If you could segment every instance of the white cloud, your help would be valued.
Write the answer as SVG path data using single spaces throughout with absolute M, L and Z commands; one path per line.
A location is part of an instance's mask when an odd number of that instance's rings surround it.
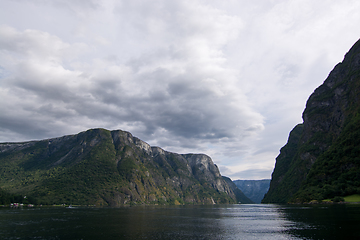
M 69 44 L 50 34 L 34 30 L 27 30 L 19 32 L 9 27 L 3 27 L 3 37 L 2 48 L 4 52 L 3 59 L 16 55 L 16 61 L 6 68 L 14 70 L 12 76 L 4 79 L 8 87 L 20 89 L 26 94 L 36 95 L 33 106 L 41 106 L 30 110 L 50 117 L 53 107 L 44 107 L 44 102 L 63 107 L 78 115 L 80 119 L 85 116 L 90 119 L 106 119 L 114 124 L 117 119 L 123 122 L 141 122 L 146 133 L 153 134 L 160 128 L 171 134 L 170 138 L 209 139 L 229 138 L 236 139 L 236 135 L 246 136 L 248 132 L 255 132 L 262 128 L 262 116 L 248 108 L 246 97 L 228 84 L 236 77 L 233 70 L 229 70 L 223 67 L 223 61 L 218 61 L 218 51 L 210 50 L 205 41 L 201 41 L 200 51 L 192 51 L 197 48 L 192 45 L 188 46 L 187 41 L 178 44 L 178 52 L 170 51 L 166 46 L 153 53 L 131 60 L 128 65 L 115 64 L 105 60 L 96 58 L 82 66 L 76 62 L 82 59 L 72 58 L 68 53 L 74 53 L 78 46 L 88 46 L 84 43 Z M 68 69 L 63 66 L 66 60 Z M 80 52 L 74 57 L 81 57 Z
M 230 168 L 229 175 L 243 179 L 242 175 L 252 178 L 266 178 L 270 175 L 278 150 L 285 144 L 289 132 L 301 119 L 301 114 L 308 96 L 326 77 L 332 68 L 359 37 L 358 28 L 360 17 L 357 13 L 360 8 L 358 1 L 275 1 L 262 3 L 243 1 L 149 1 L 145 0 L 123 1 L 4 1 L 0 5 L 0 73 L 0 93 L 3 100 L 0 106 L 0 141 L 15 141 L 46 138 L 69 134 L 95 127 L 127 130 L 149 143 L 175 152 L 202 152 L 211 156 L 223 169 Z

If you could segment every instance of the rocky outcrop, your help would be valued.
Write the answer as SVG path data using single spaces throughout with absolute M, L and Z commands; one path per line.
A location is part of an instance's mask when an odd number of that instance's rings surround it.
M 360 121 L 360 41 L 358 41 L 345 56 L 344 61 L 336 65 L 322 85 L 317 88 L 308 100 L 303 115 L 303 124 L 298 126 L 291 132 L 288 143 L 282 148 L 279 156 L 277 157 L 269 191 L 262 202 L 302 202 L 314 199 L 319 200 L 358 192 L 360 176 L 359 171 L 359 161 L 356 154 L 360 145 L 358 138 Z
M 203 154 L 179 154 L 166 151 L 158 147 L 154 147 L 122 130 L 110 131 L 103 129 L 93 129 L 74 135 L 51 139 L 21 143 L 0 143 L 0 167 L 4 170 L 0 179 L 0 187 L 12 193 L 27 195 L 35 198 L 41 204 L 67 203 L 76 204 L 88 204 L 118 206 L 132 204 L 200 204 L 233 203 L 238 202 L 234 191 L 221 176 L 219 170 L 210 157 Z

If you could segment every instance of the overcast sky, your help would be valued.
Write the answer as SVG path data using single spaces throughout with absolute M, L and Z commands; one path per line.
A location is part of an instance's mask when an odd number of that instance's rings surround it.
M 263 179 L 271 177 L 276 157 L 281 147 L 286 144 L 289 133 L 294 126 L 302 121 L 301 117 L 308 97 L 325 79 L 334 66 L 343 60 L 344 55 L 360 37 L 360 0 L 282 0 L 256 1 L 234 0 L 101 0 L 0 0 L 0 142 L 37 140 L 77 133 L 91 128 L 122 129 L 151 144 L 176 153 L 204 153 L 210 156 L 219 167 L 222 174 L 233 179 Z

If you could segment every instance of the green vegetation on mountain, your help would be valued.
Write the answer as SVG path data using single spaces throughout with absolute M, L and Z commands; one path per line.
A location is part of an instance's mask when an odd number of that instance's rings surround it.
M 34 202 L 35 200 L 35 199 L 30 198 L 26 196 L 14 194 L 7 192 L 0 188 L 0 205 L 8 205 L 11 203 L 16 203 L 29 204 Z
M 303 124 L 296 126 L 290 134 L 288 142 L 281 150 L 276 162 L 269 190 L 262 202 L 266 203 L 309 202 L 315 200 L 320 201 L 326 199 L 339 200 L 346 196 L 360 193 L 360 41 L 358 41 L 345 56 L 344 60 L 335 67 L 321 86 L 317 88 L 308 100 L 303 115 Z
M 289 195 L 297 191 L 298 187 L 301 183 L 302 178 L 296 170 L 302 169 L 301 162 L 297 158 L 298 145 L 303 131 L 303 124 L 299 124 L 290 132 L 287 144 L 282 148 L 281 147 L 280 153 L 276 159 L 275 169 L 272 175 L 269 191 L 265 195 L 262 201 L 266 203 L 269 198 L 269 194 L 271 197 L 269 202 L 276 203 L 285 203 Z M 299 162 L 295 162 L 296 159 Z M 286 181 L 282 180 L 286 179 Z
M 65 204 L 111 206 L 115 206 L 139 204 L 198 204 L 235 203 L 237 200 L 234 192 L 222 178 L 217 167 L 208 156 L 201 154 L 179 154 L 167 152 L 158 147 L 151 147 L 146 143 L 134 137 L 130 133 L 122 131 L 110 131 L 103 129 L 93 129 L 74 135 L 45 140 L 20 143 L 0 143 L 0 196 L 3 204 L 20 199 L 24 196 L 36 204 Z
M 294 195 L 293 200 L 299 202 L 307 202 L 313 200 L 320 200 L 330 198 L 337 196 L 346 196 L 358 193 L 360 193 L 360 119 L 358 113 L 345 128 L 337 140 L 331 146 L 328 150 L 318 157 L 317 161 L 313 165 L 309 172 L 307 177 L 298 193 Z

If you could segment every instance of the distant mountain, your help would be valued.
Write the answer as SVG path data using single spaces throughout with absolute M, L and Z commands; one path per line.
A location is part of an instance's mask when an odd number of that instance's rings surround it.
M 345 56 L 342 62 L 336 65 L 322 85 L 317 88 L 308 100 L 303 115 L 303 124 L 299 124 L 291 131 L 287 144 L 281 149 L 273 172 L 269 190 L 262 202 L 267 203 L 306 202 L 314 200 L 330 199 L 360 193 L 360 39 L 354 45 Z
M 93 129 L 73 135 L 39 141 L 16 143 L 0 143 L 0 198 L 7 196 L 25 196 L 38 204 L 72 204 L 110 206 L 115 206 L 139 204 L 199 204 L 236 203 L 240 201 L 233 189 L 222 177 L 216 165 L 212 162 L 211 158 L 203 154 L 178 154 L 165 151 L 158 147 L 152 147 L 129 133 L 121 130 L 113 131 L 102 129 Z
M 244 191 L 240 190 L 230 178 L 226 177 L 223 176 L 223 178 L 228 184 L 235 194 L 236 198 L 238 203 L 249 204 L 255 203 L 252 199 L 248 198 L 243 192 Z
M 236 186 L 251 200 L 255 203 L 261 203 L 261 201 L 269 189 L 270 183 L 270 179 L 265 179 L 263 180 L 235 180 L 233 181 Z

